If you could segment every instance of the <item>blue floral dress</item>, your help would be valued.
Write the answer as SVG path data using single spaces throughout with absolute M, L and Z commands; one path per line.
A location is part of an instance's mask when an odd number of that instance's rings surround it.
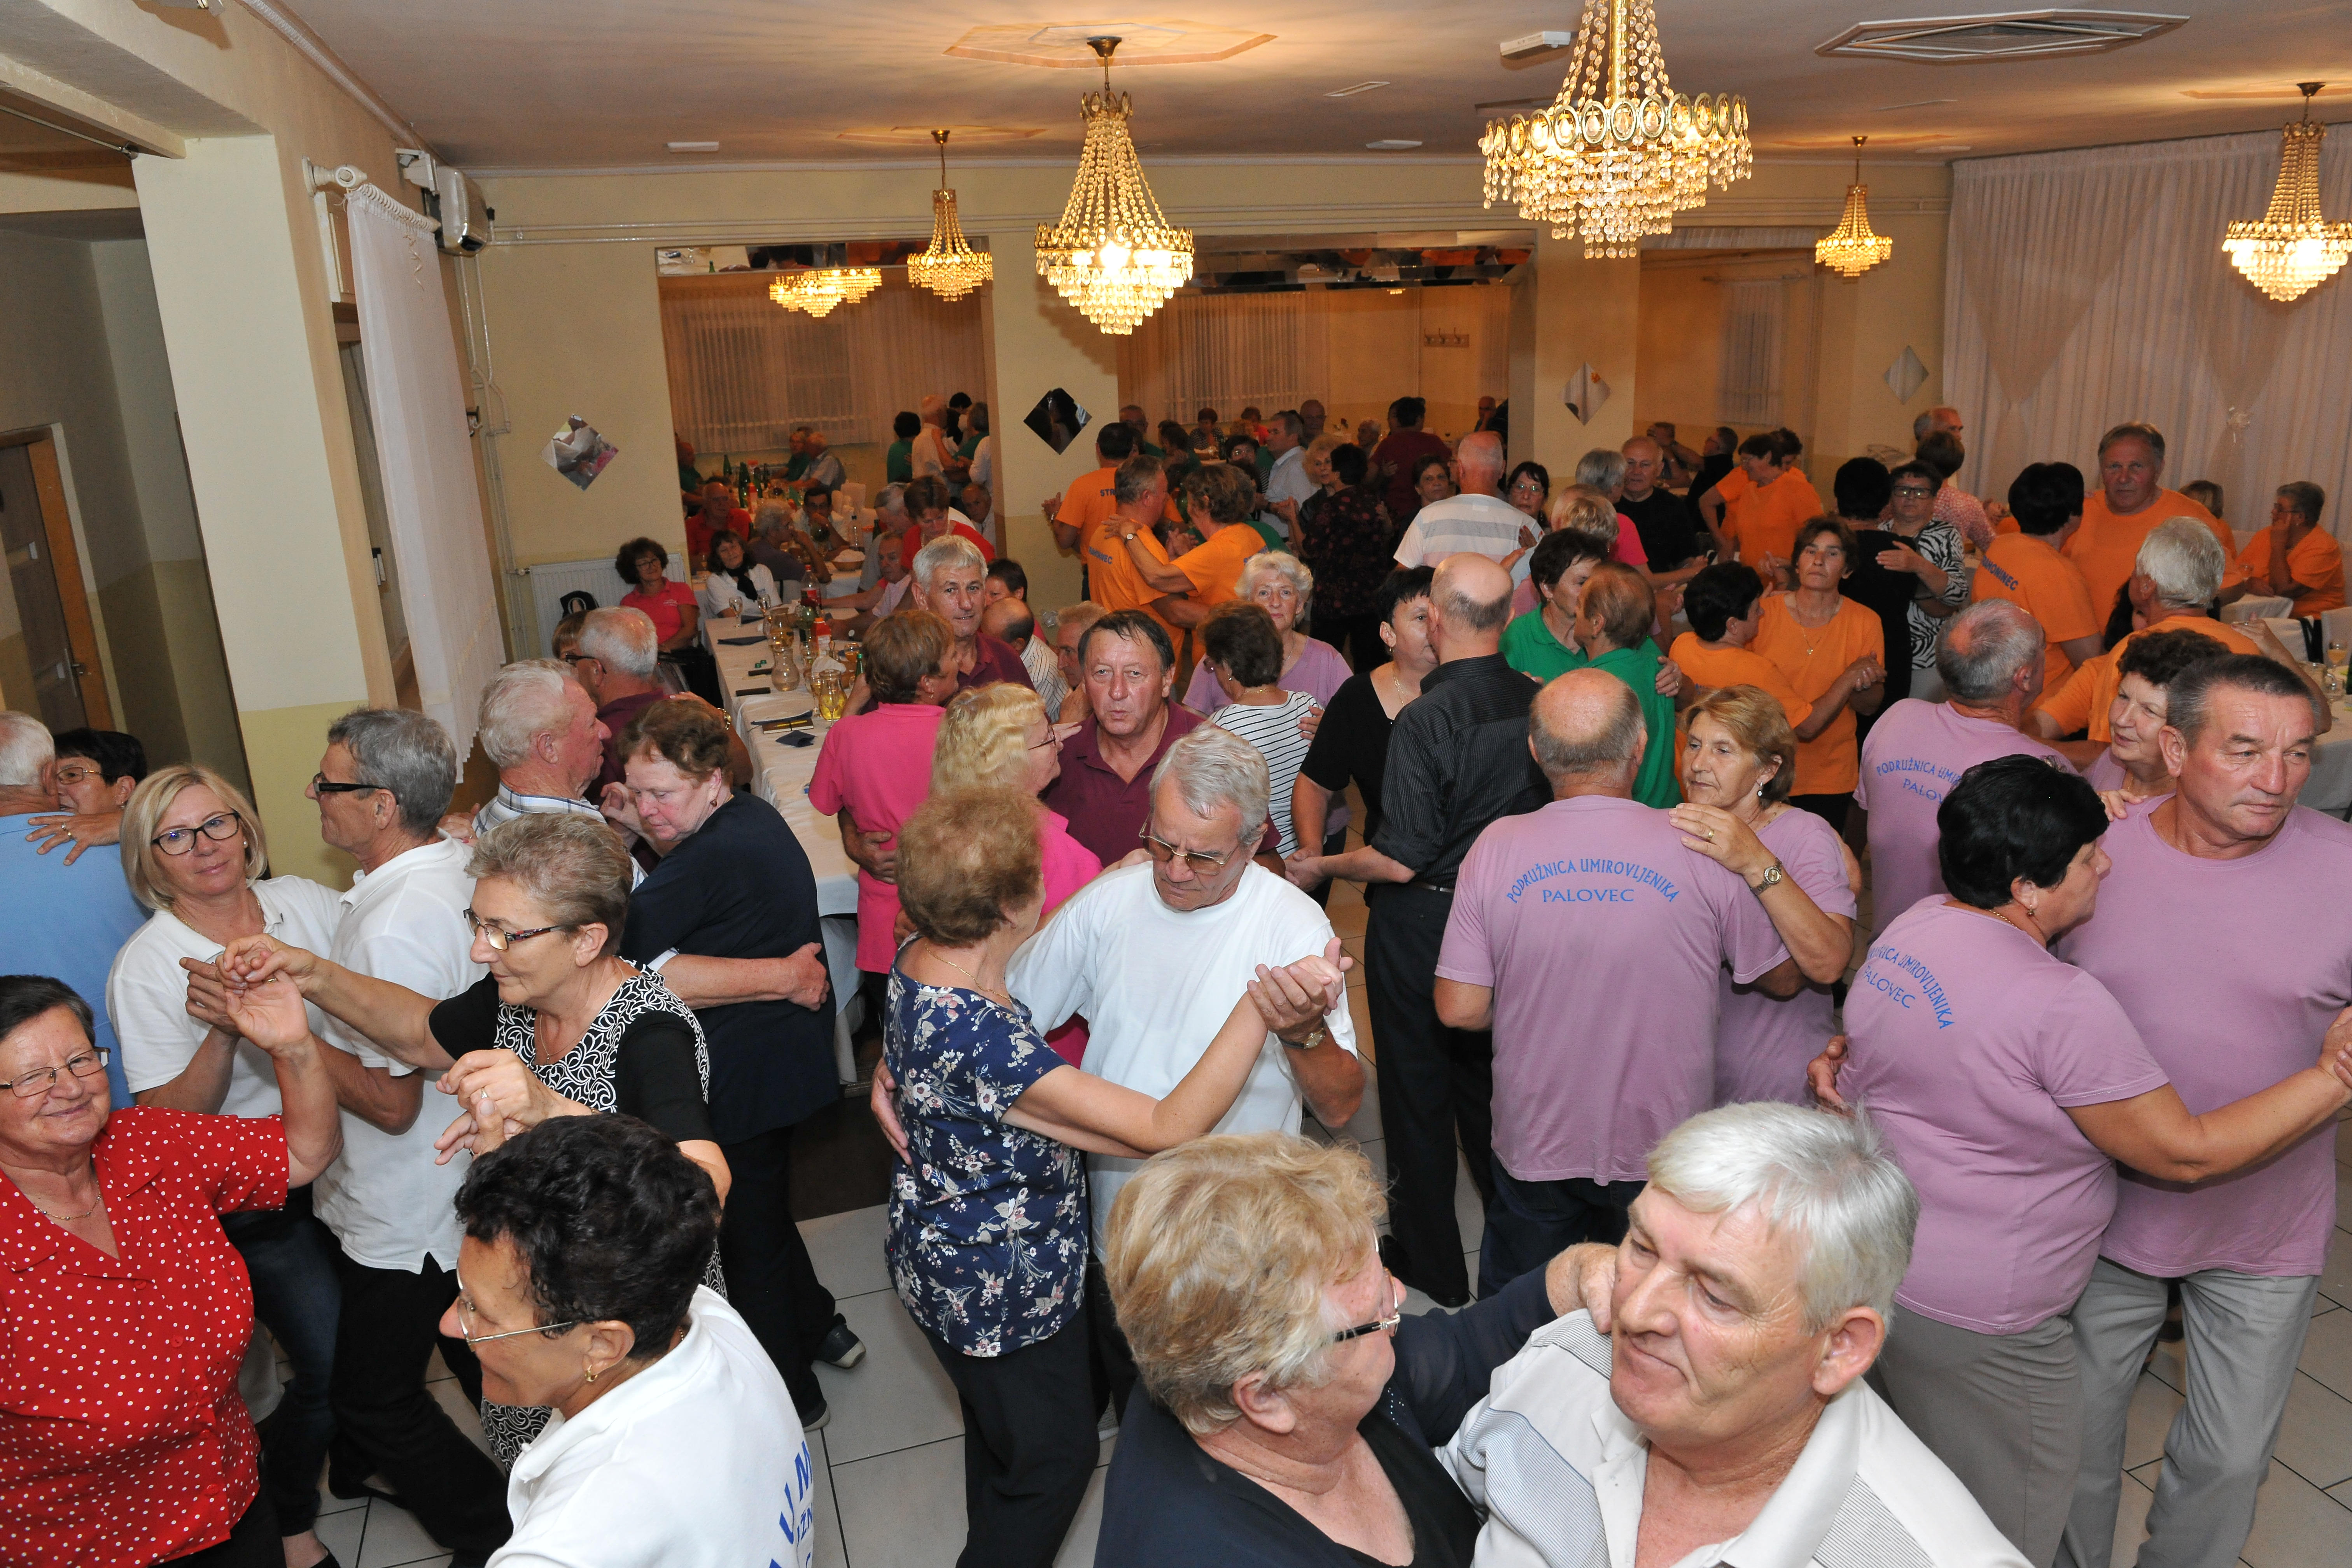
M 915 1321 L 935 1339 L 965 1354 L 991 1358 L 1044 1341 L 1066 1326 L 1082 1306 L 1088 1230 L 1085 1167 L 1079 1150 L 1004 1122 L 1003 1116 L 1033 1083 L 1063 1063 L 1019 1005 L 1008 1008 L 976 991 L 914 983 L 895 964 L 889 978 L 884 1054 L 893 1078 L 912 1159 L 894 1164 L 886 1253 L 895 1289 Z

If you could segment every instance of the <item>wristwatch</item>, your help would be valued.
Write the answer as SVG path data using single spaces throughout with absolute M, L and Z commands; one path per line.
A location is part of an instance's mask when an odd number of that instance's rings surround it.
M 1776 860 L 1763 874 L 1759 882 L 1751 885 L 1751 891 L 1760 897 L 1766 891 L 1785 879 L 1784 867 Z
M 1330 1036 L 1328 1025 L 1318 1022 L 1315 1029 L 1305 1040 L 1298 1042 L 1283 1041 L 1286 1047 L 1303 1051 L 1311 1051 L 1328 1040 Z

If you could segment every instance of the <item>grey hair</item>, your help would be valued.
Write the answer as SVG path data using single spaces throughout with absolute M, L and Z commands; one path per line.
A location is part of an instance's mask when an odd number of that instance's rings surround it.
M 1269 816 L 1270 782 L 1265 761 L 1255 746 L 1229 731 L 1205 723 L 1181 736 L 1169 750 L 1152 774 L 1151 785 L 1154 794 L 1164 781 L 1172 779 L 1187 808 L 1204 817 L 1229 805 L 1236 809 L 1241 817 L 1241 843 L 1244 854 L 1255 850 Z
M 466 873 L 478 879 L 496 876 L 518 883 L 546 921 L 568 931 L 590 924 L 603 924 L 607 934 L 599 956 L 608 956 L 618 948 L 627 916 L 631 882 L 629 853 L 614 830 L 602 820 L 569 812 L 524 814 L 488 830 L 475 842 Z
M 1798 1279 L 1808 1333 L 1819 1333 L 1852 1307 L 1867 1306 L 1890 1317 L 1895 1291 L 1908 1268 L 1920 1206 L 1917 1194 L 1890 1152 L 1885 1136 L 1866 1115 L 1843 1116 L 1775 1102 L 1730 1104 L 1693 1117 L 1667 1134 L 1647 1155 L 1649 1186 L 1696 1214 L 1728 1213 L 1754 1204 L 1771 1228 L 1797 1237 L 1802 1252 Z
M 2210 720 L 2209 709 L 2213 694 L 2219 689 L 2234 689 L 2268 697 L 2300 698 L 2310 706 L 2315 726 L 2326 721 L 2322 702 L 2294 672 L 2263 656 L 2232 654 L 2199 659 L 2175 676 L 2167 688 L 2167 723 L 2193 746 Z
M 2210 528 L 2196 519 L 2177 516 L 2159 524 L 2146 536 L 2136 556 L 2135 570 L 2151 579 L 2160 604 L 2168 608 L 2199 608 L 2210 603 L 2218 592 L 2228 565 L 2228 555 Z
M 1236 595 L 1244 599 L 1250 598 L 1257 579 L 1269 574 L 1279 574 L 1291 584 L 1299 601 L 1297 621 L 1302 626 L 1306 624 L 1311 602 L 1315 578 L 1312 572 L 1297 555 L 1285 551 L 1263 551 L 1246 559 L 1236 583 Z
M 344 745 L 351 752 L 358 781 L 379 786 L 392 794 L 399 808 L 402 825 L 414 835 L 434 834 L 448 805 L 457 783 L 459 765 L 451 740 L 441 724 L 423 712 L 404 709 L 359 708 L 341 716 L 329 728 L 328 743 Z
M 1646 721 L 1631 689 L 1611 677 L 1611 710 L 1604 723 L 1596 730 L 1571 735 L 1557 734 L 1546 722 L 1541 700 L 1530 710 L 1530 737 L 1537 763 L 1548 780 L 1605 772 L 1626 765 L 1641 757 L 1647 742 Z
M 596 659 L 613 672 L 640 679 L 652 679 L 658 665 L 659 639 L 655 625 L 646 612 L 628 606 L 605 606 L 589 612 L 581 627 L 574 651 Z
M 887 484 L 877 493 L 875 500 L 876 510 L 880 513 L 905 516 L 904 495 L 906 487 L 903 482 Z
M 2127 422 L 2110 428 L 2101 437 L 2096 448 L 2096 455 L 2103 459 L 2105 451 L 2121 440 L 2138 440 L 2147 445 L 2160 465 L 2166 456 L 2166 442 L 2161 431 L 2153 426 L 2143 422 Z
M 1622 452 L 1614 449 L 1595 448 L 1580 458 L 1574 471 L 1574 483 L 1591 486 L 1604 492 L 1614 490 L 1623 483 L 1627 463 Z
M 571 666 L 558 659 L 532 659 L 516 661 L 502 668 L 484 688 L 478 710 L 478 731 L 484 752 L 495 766 L 505 770 L 529 759 L 535 736 L 562 731 L 566 727 L 567 687 L 578 685 Z
M 1950 696 L 1973 703 L 1995 701 L 2012 690 L 2017 674 L 2043 658 L 2047 636 L 2039 623 L 2021 606 L 2008 600 L 1988 599 L 1969 606 L 1947 622 L 1936 656 L 1937 668 Z
M 42 768 L 55 759 L 54 739 L 47 726 L 37 718 L 18 710 L 0 711 L 0 786 L 27 788 L 38 786 Z
M 753 531 L 757 536 L 781 535 L 791 526 L 791 510 L 788 504 L 777 500 L 771 499 L 761 502 L 755 516 Z
M 1933 426 L 1935 410 L 1929 409 L 1916 416 L 1912 428 L 1913 437 L 1915 443 L 1925 438 Z
M 950 531 L 924 545 L 918 551 L 910 569 L 910 575 L 928 591 L 938 573 L 951 564 L 984 572 L 986 563 L 978 548 L 961 535 Z

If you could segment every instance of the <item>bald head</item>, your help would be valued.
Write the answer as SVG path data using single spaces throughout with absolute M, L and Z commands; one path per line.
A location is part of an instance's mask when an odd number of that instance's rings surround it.
M 1431 586 L 1432 637 L 1444 662 L 1491 653 L 1497 647 L 1502 628 L 1508 620 L 1514 585 L 1509 573 L 1489 557 L 1465 552 L 1448 557 L 1436 568 Z
M 1622 496 L 1637 502 L 1646 499 L 1662 479 L 1665 455 L 1658 441 L 1646 435 L 1631 438 L 1620 448 L 1624 463 Z
M 1009 596 L 986 606 L 982 615 L 981 628 L 985 634 L 998 638 L 1018 648 L 1026 645 L 1034 632 L 1034 614 L 1023 600 Z
M 1462 491 L 1465 494 L 1496 494 L 1505 468 L 1504 448 L 1499 437 L 1493 432 L 1482 431 L 1465 436 L 1456 448 L 1455 460 Z
M 1530 751 L 1559 799 L 1591 794 L 1629 798 L 1648 737 L 1640 706 L 1630 687 L 1606 671 L 1589 668 L 1570 671 L 1550 681 L 1538 694 L 1530 713 Z

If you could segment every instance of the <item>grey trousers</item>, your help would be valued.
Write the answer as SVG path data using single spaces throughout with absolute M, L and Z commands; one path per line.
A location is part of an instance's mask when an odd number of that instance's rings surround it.
M 1960 1480 L 1994 1524 L 2036 1568 L 2051 1568 L 2074 1494 L 2083 1431 L 2074 1330 L 2062 1315 L 2012 1335 L 1990 1335 L 1958 1328 L 1897 1308 L 1886 1343 L 1868 1378 L 1910 1429 Z
M 2182 1279 L 2187 1373 L 2186 1403 L 2167 1433 L 2162 1470 L 2147 1518 L 2149 1538 L 2139 1550 L 2137 1568 L 2201 1568 L 2235 1563 L 2251 1531 L 2258 1491 L 2277 1438 L 2317 1291 L 2316 1277 L 2262 1277 L 2212 1269 Z M 2081 1475 L 2059 1562 L 2070 1568 L 2108 1568 L 2116 1521 L 2127 1412 L 2135 1384 L 2166 1313 L 2167 1282 L 2100 1259 L 2074 1312 L 2082 1369 L 2085 1434 Z

